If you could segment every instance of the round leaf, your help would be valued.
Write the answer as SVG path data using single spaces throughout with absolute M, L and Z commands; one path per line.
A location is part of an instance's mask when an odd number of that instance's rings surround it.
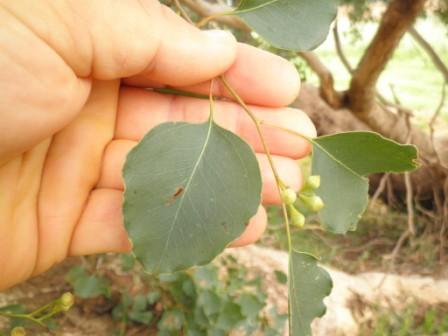
M 313 49 L 323 42 L 328 34 L 329 28 L 336 15 L 337 8 L 337 4 L 335 0 L 242 0 L 237 8 L 233 13 L 241 18 L 259 34 L 270 43 L 277 48 L 292 50 L 306 50 Z
M 125 191 L 125 199 L 123 209 L 125 225 L 133 245 L 133 252 L 148 272 L 159 273 L 172 272 L 208 263 L 244 231 L 249 219 L 256 213 L 260 201 L 261 189 L 261 176 L 256 158 L 250 147 L 234 134 L 210 121 L 202 124 L 168 123 L 160 125 L 149 132 L 140 143 L 128 155 L 124 169 Z

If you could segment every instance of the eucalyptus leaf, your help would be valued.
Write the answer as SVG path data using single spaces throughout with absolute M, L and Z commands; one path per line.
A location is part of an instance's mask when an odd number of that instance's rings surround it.
M 365 176 L 372 173 L 389 172 L 403 172 L 417 169 L 417 149 L 410 145 L 402 145 L 373 132 L 348 132 L 313 139 L 313 151 L 312 174 L 321 176 L 321 186 L 315 193 L 323 199 L 325 206 L 319 213 L 322 225 L 329 231 L 336 233 L 345 233 L 349 230 L 355 230 L 358 222 L 368 203 L 368 180 Z
M 311 329 L 310 324 L 315 318 L 323 316 L 326 310 L 323 299 L 330 294 L 332 287 L 332 281 L 328 272 L 317 265 L 317 259 L 313 256 L 309 254 L 295 251 L 291 251 L 289 262 L 289 307 L 290 315 L 289 319 L 290 331 L 290 336 L 311 336 Z
M 191 124 L 182 122 L 161 124 L 150 131 L 143 139 L 128 155 L 123 172 L 125 183 L 125 189 L 123 210 L 125 225 L 133 245 L 133 252 L 148 272 L 156 273 L 173 272 L 197 265 L 207 264 L 244 231 L 249 220 L 256 212 L 260 202 L 261 190 L 261 178 L 257 160 L 251 148 L 240 138 L 210 121 L 200 124 Z
M 239 4 L 235 11 L 231 13 L 238 16 L 242 19 L 259 34 L 272 45 L 278 48 L 297 51 L 313 49 L 323 42 L 326 38 L 328 34 L 330 26 L 336 15 L 337 9 L 337 2 L 334 0 L 242 0 Z
M 320 137 L 314 140 L 319 146 L 323 148 L 336 159 L 344 164 L 359 175 L 366 176 L 370 174 L 387 172 L 402 173 L 416 169 L 419 165 L 417 161 L 418 156 L 418 152 L 416 147 L 412 145 L 406 145 L 400 144 L 377 133 L 371 132 L 346 132 Z

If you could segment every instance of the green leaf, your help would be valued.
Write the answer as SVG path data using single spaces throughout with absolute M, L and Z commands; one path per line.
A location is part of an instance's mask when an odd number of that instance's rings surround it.
M 186 331 L 185 336 L 206 336 L 207 334 L 205 332 L 198 329 L 189 325 L 188 324 Z
M 131 254 L 121 254 L 120 260 L 121 262 L 121 267 L 123 272 L 128 272 L 132 270 L 134 266 L 135 262 L 135 257 Z
M 75 294 L 79 297 L 83 299 L 89 298 L 93 298 L 102 295 L 109 297 L 110 295 L 110 291 L 109 282 L 104 278 L 99 277 L 92 275 L 87 274 L 83 267 L 74 267 L 69 271 L 68 278 L 68 282 L 73 286 Z
M 210 121 L 202 124 L 174 123 L 165 123 L 151 130 L 135 148 L 128 155 L 123 172 L 126 188 L 123 208 L 125 224 L 133 245 L 133 252 L 147 270 L 154 273 L 172 272 L 208 263 L 244 231 L 247 222 L 257 211 L 261 193 L 261 179 L 257 160 L 251 148 L 237 136 Z
M 332 281 L 328 273 L 317 265 L 317 259 L 310 254 L 292 251 L 289 262 L 289 305 L 290 315 L 289 319 L 290 331 L 290 336 L 311 336 L 311 329 L 310 324 L 315 318 L 323 316 L 326 310 L 323 299 L 330 294 L 332 287 Z
M 287 282 L 287 276 L 283 271 L 275 270 L 274 272 L 277 282 L 279 282 L 281 284 L 286 284 Z
M 413 170 L 418 168 L 418 152 L 416 147 L 412 145 L 403 145 L 374 132 L 348 132 L 319 137 L 314 140 L 319 146 L 323 148 L 336 159 L 344 164 L 359 175 L 366 176 L 370 174 L 390 172 L 397 173 L 401 173 Z
M 189 297 L 195 299 L 197 296 L 196 289 L 194 284 L 191 278 L 188 278 L 182 282 L 182 289 L 184 294 Z
M 248 318 L 254 318 L 258 315 L 265 305 L 265 303 L 259 299 L 256 295 L 247 293 L 244 293 L 235 301 L 240 305 L 242 314 Z
M 218 319 L 216 325 L 217 328 L 227 331 L 234 329 L 237 325 L 239 323 L 244 320 L 244 316 L 242 314 L 241 309 L 239 305 L 232 302 L 228 302 L 224 304 L 224 306 L 219 314 Z
M 202 291 L 199 295 L 197 304 L 199 304 L 202 308 L 207 317 L 210 317 L 218 313 L 221 309 L 222 304 L 222 300 L 215 292 L 208 290 L 204 290 L 206 291 Z
M 161 297 L 161 296 L 160 292 L 156 291 L 153 291 L 147 294 L 147 300 L 150 305 L 152 305 L 156 303 Z
M 26 310 L 24 306 L 20 304 L 13 304 L 1 307 L 0 308 L 0 313 L 9 313 L 18 314 L 22 314 L 26 313 Z
M 196 268 L 194 273 L 193 276 L 194 280 L 197 284 L 197 285 L 203 289 L 210 289 L 216 287 L 219 283 L 218 274 L 218 270 L 215 266 L 211 265 L 206 265 L 208 266 L 200 267 Z
M 322 183 L 320 188 L 316 190 L 316 194 L 321 197 L 326 206 L 319 212 L 322 225 L 329 231 L 336 233 L 345 233 L 349 230 L 354 230 L 368 203 L 368 180 L 364 176 L 372 173 L 387 172 L 402 172 L 412 170 L 417 167 L 417 151 L 414 146 L 402 145 L 371 132 L 349 132 L 313 139 L 313 153 L 312 174 L 321 176 Z
M 145 325 L 149 325 L 153 319 L 153 313 L 150 311 L 134 311 L 134 310 L 130 312 L 128 316 L 132 321 L 140 323 Z
M 323 42 L 328 34 L 330 26 L 336 15 L 337 9 L 337 2 L 334 0 L 242 0 L 234 12 L 230 13 L 238 16 L 242 19 L 259 34 L 272 45 L 278 48 L 297 51 L 313 49 Z
M 190 275 L 186 273 L 177 273 L 179 277 L 177 281 L 168 283 L 167 289 L 175 301 L 184 305 L 188 306 L 194 303 L 196 294 L 195 289 L 190 287 L 190 289 L 186 288 L 188 285 L 185 288 L 184 284 L 190 282 L 191 283 Z
M 21 304 L 13 304 L 1 307 L 0 308 L 0 317 L 2 313 L 22 314 L 26 314 L 26 309 L 24 308 L 26 307 Z M 25 327 L 31 323 L 27 320 L 20 318 L 10 317 L 9 319 L 9 323 L 11 330 L 12 328 L 21 326 Z M 0 325 L 1 327 L 1 322 Z M 9 331 L 8 334 L 9 336 Z
M 332 157 L 323 149 L 319 146 L 313 146 L 313 175 L 320 175 L 322 182 L 321 186 L 316 192 L 324 202 L 325 206 L 319 213 L 321 224 L 325 229 L 334 233 L 345 233 L 349 230 L 354 230 L 356 225 L 367 206 L 368 200 L 368 180 L 352 171 L 346 166 Z
M 176 309 L 172 309 L 172 310 L 165 311 L 162 316 L 162 317 L 157 326 L 160 331 L 177 331 L 181 330 L 183 326 L 185 321 L 185 317 L 184 313 L 180 310 Z
M 146 310 L 147 306 L 147 299 L 145 295 L 139 294 L 134 297 L 133 303 L 132 310 L 138 312 Z

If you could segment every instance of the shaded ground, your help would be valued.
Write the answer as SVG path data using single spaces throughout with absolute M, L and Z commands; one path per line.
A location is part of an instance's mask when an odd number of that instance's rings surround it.
M 308 219 L 311 223 L 305 230 L 293 229 L 293 236 L 294 246 L 300 250 L 307 251 L 321 257 L 322 263 L 352 274 L 369 271 L 382 271 L 403 274 L 415 274 L 428 275 L 436 277 L 448 277 L 448 249 L 446 245 L 442 252 L 441 248 L 440 237 L 440 228 L 436 227 L 430 218 L 423 216 L 418 216 L 416 220 L 417 235 L 404 243 L 398 253 L 394 257 L 392 253 L 400 237 L 406 228 L 408 219 L 406 213 L 391 210 L 378 201 L 364 216 L 360 222 L 357 231 L 351 232 L 345 235 L 335 235 L 321 230 L 315 218 L 311 217 Z M 286 238 L 280 211 L 274 208 L 270 212 L 270 223 L 268 227 L 268 234 L 262 238 L 261 243 L 263 245 L 286 250 Z

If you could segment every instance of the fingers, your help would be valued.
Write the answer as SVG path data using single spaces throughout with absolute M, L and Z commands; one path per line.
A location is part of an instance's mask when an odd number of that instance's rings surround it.
M 260 206 L 255 216 L 251 218 L 248 225 L 246 229 L 240 237 L 231 243 L 230 247 L 239 247 L 247 245 L 254 243 L 261 237 L 265 230 L 267 225 L 267 215 L 266 211 L 264 207 Z
M 280 178 L 284 184 L 296 192 L 300 190 L 302 186 L 302 175 L 298 163 L 294 160 L 285 157 L 273 156 L 272 159 Z M 263 182 L 262 197 L 263 204 L 281 204 L 281 200 L 275 178 L 268 160 L 267 156 L 263 154 L 257 154 L 257 158 L 259 162 L 260 169 Z
M 235 38 L 228 32 L 221 30 L 201 31 L 185 21 L 166 7 L 163 8 L 165 22 L 163 34 L 159 48 L 152 62 L 141 74 L 142 77 L 155 82 L 176 86 L 191 85 L 191 84 L 209 80 L 223 73 L 233 64 L 236 57 L 237 44 Z
M 153 127 L 163 122 L 172 121 L 203 122 L 209 117 L 209 102 L 205 100 L 161 94 L 140 89 L 124 87 L 121 91 L 116 128 L 115 139 L 122 139 L 138 141 Z M 222 126 L 238 134 L 250 144 L 256 152 L 264 152 L 263 147 L 253 122 L 241 108 L 235 103 L 220 101 L 215 101 L 215 120 Z M 304 112 L 290 108 L 271 108 L 252 106 L 251 110 L 260 120 L 290 129 L 310 137 L 314 137 L 316 133 L 314 126 Z M 263 126 L 263 133 L 267 144 L 272 154 L 294 158 L 299 158 L 309 154 L 310 146 L 306 140 L 271 127 Z
M 102 159 L 102 154 L 113 136 L 117 106 L 119 87 L 119 81 L 99 82 L 95 81 L 88 101 L 78 116 L 71 124 L 52 137 L 50 147 L 45 157 L 45 166 L 40 182 L 38 209 L 39 231 L 39 245 L 38 258 L 36 264 L 35 273 L 40 273 L 65 258 L 67 254 L 67 249 L 77 222 L 85 206 L 86 202 L 100 175 Z
M 97 0 L 95 1 L 77 1 L 73 2 L 63 1 L 52 2 L 51 5 L 22 1 L 4 2 L 4 6 L 37 36 L 59 55 L 71 67 L 78 77 L 91 77 L 102 80 L 118 79 L 143 73 L 149 78 L 170 85 L 189 85 L 210 79 L 225 71 L 234 61 L 236 54 L 236 41 L 230 33 L 223 32 L 215 33 L 206 33 L 189 24 L 165 6 L 161 5 L 157 0 L 135 0 L 121 1 Z
M 104 155 L 102 172 L 98 183 L 97 188 L 104 188 L 120 190 L 124 190 L 124 184 L 122 178 L 122 169 L 127 154 L 137 143 L 133 141 L 117 140 L 110 143 L 106 149 Z M 264 204 L 280 204 L 280 198 L 274 177 L 268 161 L 266 155 L 262 154 L 257 154 L 257 158 L 259 162 L 263 182 L 262 199 Z M 302 185 L 301 173 L 297 162 L 289 158 L 274 156 L 273 161 L 283 182 L 294 190 L 298 191 Z
M 131 246 L 123 224 L 122 207 L 122 192 L 111 189 L 96 189 L 91 193 L 86 205 L 85 209 L 73 234 L 69 251 L 69 255 L 74 256 L 111 252 L 127 252 L 131 250 Z
M 300 85 L 300 79 L 294 65 L 286 60 L 276 55 L 251 46 L 240 43 L 237 49 L 236 60 L 232 65 L 224 74 L 226 79 L 246 103 L 255 105 L 277 107 L 288 105 L 293 102 L 299 93 Z M 156 82 L 146 74 L 142 74 L 124 81 L 129 85 L 145 87 L 160 87 L 162 81 Z M 208 95 L 210 87 L 210 80 L 196 85 L 181 87 L 177 88 L 186 91 L 200 93 Z M 215 81 L 214 86 L 214 94 L 217 96 L 227 97 L 231 98 L 226 90 L 219 81 Z
M 69 256 L 76 256 L 112 252 L 129 252 L 132 248 L 123 224 L 122 207 L 122 192 L 117 190 L 109 189 L 96 189 L 91 194 L 87 202 L 86 208 L 74 232 L 69 252 Z M 250 221 L 245 231 L 242 236 L 231 244 L 233 247 L 246 245 L 254 242 L 261 236 L 265 229 L 267 224 L 267 218 L 266 211 L 261 206 L 256 214 Z

